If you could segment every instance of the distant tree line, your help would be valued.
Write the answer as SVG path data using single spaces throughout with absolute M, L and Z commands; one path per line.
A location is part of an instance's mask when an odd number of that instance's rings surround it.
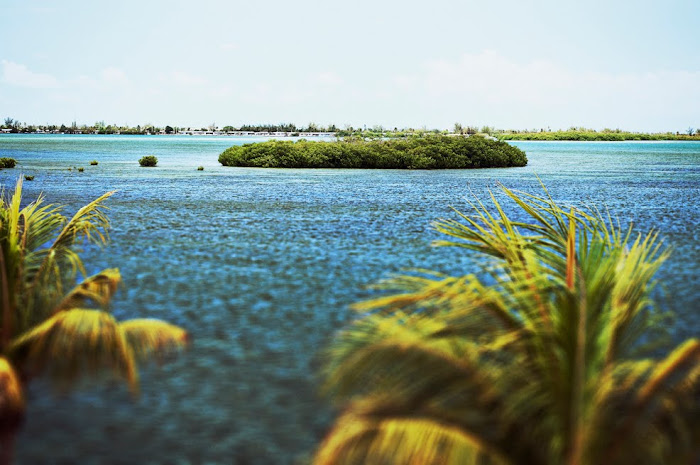
M 310 123 L 305 126 L 298 126 L 292 123 L 281 123 L 279 124 L 244 124 L 238 127 L 228 125 L 223 127 L 222 130 L 226 132 L 237 131 L 262 132 L 286 132 L 290 133 L 309 132 L 336 132 L 338 129 L 334 123 L 326 126 Z
M 297 125 L 293 123 L 227 125 L 220 128 L 213 124 L 206 127 L 180 127 L 169 125 L 162 127 L 148 123 L 133 127 L 125 125 L 107 124 L 103 121 L 98 121 L 91 125 L 79 125 L 74 121 L 68 125 L 64 124 L 57 125 L 53 124 L 40 125 L 28 124 L 7 116 L 1 128 L 3 132 L 18 133 L 110 134 L 176 134 L 182 131 L 229 132 L 243 131 L 248 132 L 282 132 L 297 136 L 305 132 L 328 132 L 342 138 L 353 137 L 365 139 L 397 139 L 421 137 L 438 134 L 452 134 L 468 136 L 479 134 L 492 136 L 502 140 L 667 140 L 700 139 L 700 128 L 695 129 L 690 127 L 681 131 L 658 133 L 633 132 L 607 128 L 600 131 L 583 127 L 571 127 L 566 130 L 558 130 L 552 131 L 549 127 L 536 129 L 498 129 L 492 126 L 464 125 L 456 122 L 451 129 L 405 128 L 390 128 L 379 125 L 368 126 L 364 125 L 355 127 L 347 124 L 342 129 L 334 124 L 323 125 L 311 122 L 306 125 Z
M 276 140 L 230 147 L 219 156 L 219 162 L 225 166 L 278 168 L 355 168 L 378 169 L 455 169 L 524 166 L 528 163 L 523 151 L 504 142 L 491 140 L 481 137 L 453 137 L 438 135 L 403 139 L 375 140 L 367 141 L 363 139 L 350 138 L 333 142 L 319 142 L 302 139 L 297 142 Z
M 83 124 L 79 125 L 74 121 L 68 125 L 64 124 L 57 125 L 53 124 L 39 125 L 29 124 L 21 122 L 9 117 L 4 119 L 4 123 L 0 129 L 9 129 L 9 133 L 35 133 L 39 132 L 48 133 L 80 134 L 156 134 L 161 132 L 162 128 L 151 124 L 139 125 L 132 127 L 124 125 L 111 124 L 107 124 L 103 121 L 98 121 L 91 125 Z M 172 127 L 171 131 L 175 131 Z
M 230 125 L 220 128 L 213 124 L 206 127 L 179 127 L 168 125 L 161 127 L 149 123 L 133 127 L 115 124 L 107 124 L 103 121 L 98 121 L 91 125 L 78 125 L 75 121 L 68 125 L 62 124 L 58 125 L 52 124 L 41 125 L 29 124 L 7 117 L 0 129 L 8 129 L 12 133 L 34 133 L 39 132 L 73 134 L 156 134 L 162 133 L 169 134 L 175 134 L 183 130 L 194 131 L 216 131 L 231 132 L 236 131 L 259 132 L 283 132 L 290 133 L 313 132 L 337 132 L 338 129 L 335 124 L 323 125 L 312 123 L 300 126 L 292 123 L 268 124 L 244 124 L 238 127 Z

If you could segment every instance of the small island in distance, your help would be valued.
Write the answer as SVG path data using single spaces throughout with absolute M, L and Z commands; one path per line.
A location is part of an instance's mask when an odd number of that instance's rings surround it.
M 295 142 L 289 141 L 273 140 L 230 147 L 219 156 L 219 162 L 225 166 L 273 168 L 344 168 L 367 169 L 466 169 L 525 166 L 528 162 L 525 153 L 518 148 L 504 142 L 478 136 L 470 137 L 452 137 L 441 135 L 422 136 L 402 139 L 384 139 L 366 140 L 362 138 L 348 138 L 331 142 L 299 140 Z

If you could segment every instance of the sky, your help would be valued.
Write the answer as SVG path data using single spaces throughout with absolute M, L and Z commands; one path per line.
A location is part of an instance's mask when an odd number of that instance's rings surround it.
M 0 118 L 9 117 L 33 124 L 92 124 L 197 126 L 287 122 L 362 126 L 452 128 L 455 123 L 508 129 L 588 127 L 593 129 L 616 128 L 638 131 L 681 131 L 700 127 L 700 5 L 698 0 L 633 1 L 509 0 L 354 1 L 312 0 L 254 2 L 201 0 L 79 1 L 0 0 Z

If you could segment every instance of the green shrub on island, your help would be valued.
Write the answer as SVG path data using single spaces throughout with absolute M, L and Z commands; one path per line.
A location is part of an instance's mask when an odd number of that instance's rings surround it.
M 204 169 L 204 167 L 202 166 L 200 166 L 196 169 L 199 171 L 203 171 Z
M 528 159 L 523 151 L 504 142 L 491 140 L 480 137 L 429 136 L 400 140 L 374 140 L 370 141 L 351 139 L 329 142 L 308 141 L 303 139 L 296 142 L 275 140 L 232 147 L 224 151 L 219 157 L 219 162 L 225 166 L 277 168 L 353 168 L 376 169 L 456 169 L 525 166 Z
M 78 172 L 84 172 L 84 167 L 80 167 L 79 169 L 78 167 Z
M 5 168 L 13 168 L 15 167 L 17 162 L 15 159 L 7 157 L 3 157 L 1 158 L 0 159 L 0 169 Z
M 24 175 L 24 179 L 28 181 L 33 181 L 35 177 L 34 175 Z
M 140 167 L 154 167 L 156 166 L 158 161 L 157 157 L 156 157 L 152 155 L 148 155 L 143 157 L 139 160 Z
M 94 160 L 90 162 L 91 167 L 92 166 L 94 166 L 98 165 L 98 161 Z

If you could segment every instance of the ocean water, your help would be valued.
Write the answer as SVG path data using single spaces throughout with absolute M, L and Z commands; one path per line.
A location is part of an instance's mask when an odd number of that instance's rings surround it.
M 142 372 L 142 395 L 134 401 L 120 384 L 89 385 L 76 392 L 57 395 L 39 381 L 30 386 L 27 419 L 17 445 L 20 464 L 198 464 L 202 463 L 273 464 L 303 462 L 326 432 L 334 412 L 319 393 L 317 371 L 321 351 L 353 316 L 347 305 L 373 294 L 366 285 L 407 268 L 420 267 L 453 273 L 468 273 L 476 268 L 475 258 L 460 251 L 429 246 L 439 236 L 429 224 L 437 218 L 455 218 L 452 207 L 466 211 L 472 194 L 484 199 L 498 184 L 539 194 L 539 176 L 557 201 L 605 206 L 625 224 L 632 222 L 641 232 L 655 227 L 675 251 L 658 275 L 666 296 L 660 295 L 662 306 L 678 314 L 672 333 L 676 341 L 700 334 L 700 202 L 700 142 L 513 142 L 528 153 L 529 165 L 522 168 L 447 171 L 282 170 L 221 167 L 217 155 L 228 146 L 254 140 L 214 137 L 1 135 L 0 155 L 19 159 L 18 168 L 0 171 L 0 182 L 5 189 L 13 187 L 20 173 L 35 175 L 35 181 L 25 183 L 25 200 L 43 193 L 50 202 L 68 205 L 69 213 L 107 191 L 118 190 L 108 202 L 112 242 L 105 250 L 87 249 L 83 257 L 91 273 L 107 267 L 120 267 L 125 282 L 113 305 L 118 318 L 147 316 L 166 319 L 187 328 L 195 339 L 192 348 L 167 365 L 146 367 Z M 158 168 L 139 168 L 137 160 L 148 153 L 159 157 Z M 85 167 L 83 174 L 67 168 Z

